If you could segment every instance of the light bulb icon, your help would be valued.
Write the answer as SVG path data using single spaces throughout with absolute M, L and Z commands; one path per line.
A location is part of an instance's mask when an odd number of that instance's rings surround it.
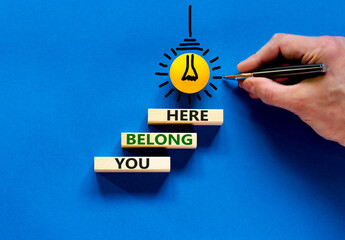
M 154 73 L 165 82 L 160 82 L 158 88 L 167 89 L 165 93 L 165 98 L 172 96 L 177 96 L 176 101 L 180 102 L 182 96 L 187 96 L 188 102 L 191 105 L 192 99 L 196 97 L 200 102 L 203 97 L 203 92 L 208 98 L 212 98 L 212 91 L 217 91 L 215 80 L 218 79 L 222 79 L 222 76 L 217 73 L 221 66 L 216 63 L 220 58 L 217 56 L 211 56 L 210 50 L 201 46 L 197 39 L 192 37 L 192 18 L 191 5 L 189 5 L 188 18 L 188 29 L 189 37 L 184 39 L 178 46 L 163 54 L 165 58 L 163 62 L 159 62 L 159 66 L 161 67 L 161 70 Z M 215 67 L 211 65 L 217 64 Z
M 193 53 L 187 53 L 179 56 L 174 60 L 170 68 L 170 77 L 171 81 L 175 88 L 181 92 L 189 94 L 195 93 L 201 91 L 207 84 L 209 80 L 210 75 L 210 71 L 207 63 L 202 57 L 197 54 Z
M 180 79 L 183 81 L 187 80 L 192 81 L 196 81 L 198 79 L 198 75 L 196 70 L 194 66 L 194 54 L 191 54 L 191 59 L 189 64 L 189 56 L 187 53 L 186 58 L 186 69 L 184 74 L 182 78 Z

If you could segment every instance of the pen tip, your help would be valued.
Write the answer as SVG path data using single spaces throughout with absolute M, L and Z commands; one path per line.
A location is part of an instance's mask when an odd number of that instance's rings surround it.
M 230 75 L 228 76 L 224 76 L 223 79 L 228 80 L 234 80 L 235 79 L 235 75 Z
M 234 75 L 230 75 L 228 76 L 224 76 L 224 78 L 232 78 L 236 76 Z

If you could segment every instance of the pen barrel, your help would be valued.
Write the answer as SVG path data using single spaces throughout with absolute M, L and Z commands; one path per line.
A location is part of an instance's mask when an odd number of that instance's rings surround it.
M 278 78 L 302 75 L 313 74 L 318 73 L 322 73 L 326 72 L 326 66 L 323 64 L 311 64 L 309 65 L 304 65 L 292 66 L 282 67 L 272 68 L 262 69 L 256 72 L 253 72 L 253 76 L 256 77 Z

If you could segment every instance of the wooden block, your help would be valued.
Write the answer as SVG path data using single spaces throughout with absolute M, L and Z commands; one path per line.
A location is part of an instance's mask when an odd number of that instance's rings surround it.
M 94 157 L 94 171 L 97 172 L 170 172 L 170 157 Z
M 155 124 L 182 124 L 203 125 L 223 125 L 223 109 L 148 109 L 148 124 L 152 125 Z
M 195 149 L 197 146 L 197 133 L 121 133 L 121 144 L 122 148 L 160 148 L 181 149 Z

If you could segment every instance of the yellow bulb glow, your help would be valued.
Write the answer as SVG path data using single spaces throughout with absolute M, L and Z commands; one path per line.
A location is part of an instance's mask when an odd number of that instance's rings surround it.
M 175 59 L 170 68 L 170 78 L 174 86 L 180 91 L 184 93 L 190 94 L 195 93 L 200 91 L 207 85 L 210 75 L 210 71 L 207 62 L 200 56 L 196 54 L 192 53 L 188 53 L 181 55 Z

